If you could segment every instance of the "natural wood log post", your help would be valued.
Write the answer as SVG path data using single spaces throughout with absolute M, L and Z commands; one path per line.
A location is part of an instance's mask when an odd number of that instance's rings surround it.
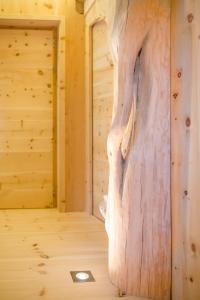
M 115 87 L 116 95 L 114 104 L 112 125 L 108 139 L 108 153 L 110 168 L 109 187 L 106 216 L 106 226 L 109 238 L 109 266 L 111 279 L 121 290 L 129 294 L 160 299 L 169 299 L 170 291 L 171 256 L 171 228 L 170 205 L 170 5 L 168 0 L 116 0 L 115 16 L 112 33 L 112 47 L 115 64 Z

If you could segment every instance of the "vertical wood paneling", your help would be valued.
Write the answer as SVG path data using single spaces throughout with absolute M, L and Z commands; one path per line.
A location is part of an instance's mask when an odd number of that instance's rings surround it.
M 54 178 L 53 157 L 55 157 L 54 149 L 55 137 L 53 133 L 53 126 L 55 125 L 54 114 L 55 105 L 53 72 L 54 64 L 54 39 L 52 30 L 12 29 L 0 29 L 0 156 L 7 168 L 0 165 L 0 208 L 21 208 L 50 207 L 54 206 Z M 33 159 L 33 155 L 37 155 L 40 159 L 37 160 Z M 18 163 L 14 161 L 20 160 Z
M 97 218 L 102 218 L 99 209 L 99 204 L 103 199 L 104 195 L 107 195 L 108 191 L 108 173 L 109 175 L 107 152 L 107 137 L 111 125 L 113 98 L 113 67 L 111 55 L 109 51 L 108 36 L 107 26 L 105 22 L 101 21 L 96 23 L 93 27 L 93 65 L 93 103 L 92 107 L 93 139 L 93 213 Z
M 85 52 L 84 48 L 85 44 L 84 39 L 84 16 L 78 13 L 75 8 L 75 0 L 67 0 L 66 3 L 66 68 L 66 196 L 67 200 L 66 205 L 67 211 L 84 211 L 87 197 L 85 185 L 85 143 L 85 96 L 84 85 L 85 87 L 84 77 L 85 59 L 84 61 Z
M 200 2 L 197 0 L 172 1 L 172 35 L 171 39 L 172 43 L 172 93 L 171 97 L 172 109 L 172 118 L 171 122 L 172 130 L 172 205 L 173 219 L 172 234 L 173 239 L 172 248 L 172 264 L 173 268 L 172 285 L 172 300 L 196 300 L 200 299 L 200 228 L 199 224 L 200 208 L 200 187 L 199 183 L 200 173 L 200 125 L 199 121 L 200 111 L 200 91 L 199 87 L 200 77 L 200 61 L 199 57 L 200 49 Z

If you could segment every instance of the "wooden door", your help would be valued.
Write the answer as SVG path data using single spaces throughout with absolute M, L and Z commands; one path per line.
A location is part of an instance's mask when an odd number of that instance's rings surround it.
M 107 195 L 108 191 L 108 181 L 109 171 L 107 155 L 107 138 L 111 123 L 112 116 L 113 94 L 113 68 L 112 59 L 109 50 L 107 31 L 107 26 L 105 22 L 102 21 L 97 23 L 93 27 L 93 118 L 92 116 L 93 122 L 93 213 L 97 218 L 102 218 L 99 209 L 99 204 L 103 199 L 104 195 Z
M 54 92 L 54 77 L 53 73 L 54 65 L 54 34 L 52 30 L 14 29 L 0 29 L 0 208 L 38 208 L 53 207 L 55 202 L 54 199 L 55 192 L 54 187 L 55 175 L 53 171 L 55 162 L 54 159 L 55 149 L 54 122 L 55 101 Z

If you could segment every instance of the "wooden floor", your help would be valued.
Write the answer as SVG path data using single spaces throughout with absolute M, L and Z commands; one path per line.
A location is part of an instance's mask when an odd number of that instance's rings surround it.
M 104 224 L 95 218 L 84 213 L 75 213 L 61 214 L 55 209 L 22 209 L 18 210 L 0 210 L 0 300 L 31 300 L 35 299 L 56 300 L 87 300 L 111 300 L 117 298 L 117 289 L 109 282 L 107 267 L 107 237 L 104 228 Z M 70 270 L 91 270 L 97 282 L 89 283 L 73 283 L 70 274 Z M 137 299 L 135 298 L 124 298 L 127 299 Z

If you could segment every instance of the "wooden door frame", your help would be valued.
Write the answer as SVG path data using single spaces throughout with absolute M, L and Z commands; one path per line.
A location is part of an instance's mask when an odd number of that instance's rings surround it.
M 65 167 L 65 101 L 65 17 L 54 17 L 56 16 L 45 17 L 13 16 L 0 16 L 0 28 L 8 28 L 45 29 L 49 29 L 56 30 L 57 40 L 56 67 L 57 68 L 56 77 L 56 131 L 56 181 L 55 179 L 56 191 L 57 207 L 59 211 L 66 211 L 66 206 Z
M 98 23 L 103 21 L 108 25 L 105 14 L 102 14 L 101 10 L 96 9 L 96 0 L 90 0 L 86 5 L 84 14 L 85 16 L 85 36 L 86 40 L 85 47 L 86 47 L 85 52 L 85 59 L 86 71 L 85 75 L 86 79 L 85 84 L 86 84 L 85 88 L 86 92 L 86 189 L 85 193 L 86 203 L 86 210 L 89 214 L 93 214 L 93 112 L 92 108 L 93 100 L 93 85 L 92 87 L 93 79 L 93 71 L 92 69 L 93 65 L 92 61 L 93 55 L 93 49 L 92 45 L 93 39 L 92 40 L 93 33 L 93 29 L 94 25 Z

